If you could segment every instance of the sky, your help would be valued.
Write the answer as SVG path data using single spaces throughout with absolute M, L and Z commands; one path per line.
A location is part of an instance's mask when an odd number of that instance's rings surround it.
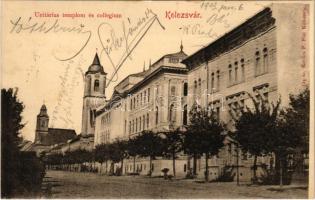
M 18 96 L 25 106 L 23 113 L 23 121 L 26 125 L 21 132 L 25 139 L 33 141 L 35 136 L 36 117 L 43 103 L 47 106 L 49 118 L 49 127 L 75 129 L 76 133 L 80 135 L 81 129 L 83 88 L 84 90 L 83 76 L 92 62 L 96 52 L 100 55 L 100 60 L 107 75 L 108 80 L 112 80 L 106 89 L 106 96 L 109 100 L 115 85 L 129 74 L 139 72 L 148 67 L 150 60 L 152 64 L 165 54 L 179 52 L 181 41 L 186 54 L 190 55 L 213 41 L 255 14 L 269 4 L 268 2 L 179 2 L 119 2 L 73 1 L 43 1 L 39 2 L 27 1 L 4 1 L 2 7 L 3 11 L 2 24 L 2 53 L 1 79 L 2 88 L 18 88 Z M 198 18 L 171 18 L 176 13 L 193 13 Z M 113 74 L 116 70 L 112 67 L 120 64 L 121 66 L 114 77 Z M 114 14 L 114 18 L 96 16 L 107 16 L 103 13 Z

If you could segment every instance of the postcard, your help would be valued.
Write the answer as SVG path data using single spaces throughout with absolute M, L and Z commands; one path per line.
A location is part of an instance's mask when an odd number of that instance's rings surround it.
M 1 25 L 1 198 L 146 198 L 150 199 L 189 198 L 314 198 L 314 36 L 314 1 L 2 1 Z

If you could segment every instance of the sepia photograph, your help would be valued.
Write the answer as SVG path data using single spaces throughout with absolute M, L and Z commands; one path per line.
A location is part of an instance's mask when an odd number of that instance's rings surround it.
M 62 199 L 295 199 L 314 198 L 314 1 L 76 1 L 33 1 L 3 0 L 1 6 L 1 198 Z

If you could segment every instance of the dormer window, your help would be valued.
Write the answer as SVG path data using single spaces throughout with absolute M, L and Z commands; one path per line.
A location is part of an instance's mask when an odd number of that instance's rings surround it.
M 179 59 L 177 58 L 170 58 L 169 61 L 171 63 L 178 63 L 179 61 Z

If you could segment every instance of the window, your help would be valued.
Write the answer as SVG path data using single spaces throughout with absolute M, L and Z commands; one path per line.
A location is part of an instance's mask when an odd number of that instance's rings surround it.
M 135 121 L 136 125 L 135 132 L 139 131 L 138 130 L 138 118 L 136 118 L 136 123 Z
M 263 50 L 264 57 L 263 55 L 263 73 L 267 73 L 268 71 L 268 50 L 269 49 L 265 48 Z
M 127 127 L 127 121 L 125 119 L 124 124 L 124 135 L 126 133 Z
M 232 85 L 232 66 L 230 63 L 228 67 L 229 69 L 228 68 L 229 71 L 229 85 Z
M 201 94 L 201 79 L 199 77 L 198 81 L 199 89 L 198 93 Z
M 186 82 L 185 81 L 183 90 L 184 96 L 186 96 L 188 95 L 188 83 Z
M 211 90 L 212 92 L 215 88 L 214 83 L 215 80 L 214 79 L 214 73 L 212 73 L 211 76 Z
M 219 90 L 220 86 L 220 72 L 218 69 L 217 74 L 217 92 Z
M 145 128 L 145 123 L 146 123 L 145 119 L 145 115 L 143 115 L 143 131 Z
M 146 91 L 144 91 L 144 101 L 143 99 L 144 105 L 147 101 L 146 100 L 147 96 Z
M 150 100 L 150 88 L 148 88 L 148 98 L 147 99 L 149 103 Z
M 185 173 L 187 169 L 187 165 L 185 164 L 184 164 L 184 171 Z
M 156 120 L 155 121 L 157 126 L 158 122 L 159 115 L 158 111 L 158 107 L 156 107 L 156 114 L 155 112 L 156 117 L 155 115 Z
M 133 103 L 133 109 L 135 109 L 136 105 L 136 100 L 134 96 Z
M 176 89 L 175 86 L 172 86 L 171 89 L 171 96 L 175 96 Z
M 133 129 L 135 128 L 134 124 L 134 120 L 132 120 L 132 132 L 133 134 L 135 130 Z
M 44 127 L 45 127 L 45 121 L 42 121 L 41 126 Z
M 140 132 L 142 127 L 143 128 L 142 126 L 141 128 L 142 123 L 142 119 L 143 118 L 139 117 L 139 130 Z
M 179 61 L 179 59 L 177 58 L 170 58 L 170 63 L 178 63 Z
M 156 92 L 158 98 L 159 95 L 159 85 L 156 86 Z
M 239 82 L 238 81 L 238 62 L 237 61 L 233 64 L 235 64 L 235 83 Z
M 175 115 L 174 110 L 174 106 L 175 105 L 171 104 L 169 112 L 169 118 L 170 122 L 176 121 L 174 119 Z
M 129 121 L 129 135 L 131 132 L 131 121 Z
M 241 80 L 242 82 L 245 81 L 245 69 L 244 65 L 245 66 L 243 57 L 240 61 L 241 65 Z
M 149 114 L 147 114 L 147 128 L 149 128 Z
M 255 56 L 256 56 L 255 65 L 255 75 L 257 76 L 261 74 L 260 67 L 260 52 L 258 51 L 256 51 Z
M 220 120 L 220 107 L 218 107 L 220 106 L 216 107 L 216 114 L 217 120 Z
M 99 91 L 99 80 L 95 80 L 94 85 L 94 91 L 97 92 Z
M 140 105 L 142 105 L 143 99 L 142 92 L 140 95 Z
M 138 109 L 139 103 L 139 95 L 137 95 L 136 102 L 136 106 Z
M 187 109 L 187 105 L 184 106 L 183 117 L 183 125 L 187 125 L 187 113 L 188 115 Z

